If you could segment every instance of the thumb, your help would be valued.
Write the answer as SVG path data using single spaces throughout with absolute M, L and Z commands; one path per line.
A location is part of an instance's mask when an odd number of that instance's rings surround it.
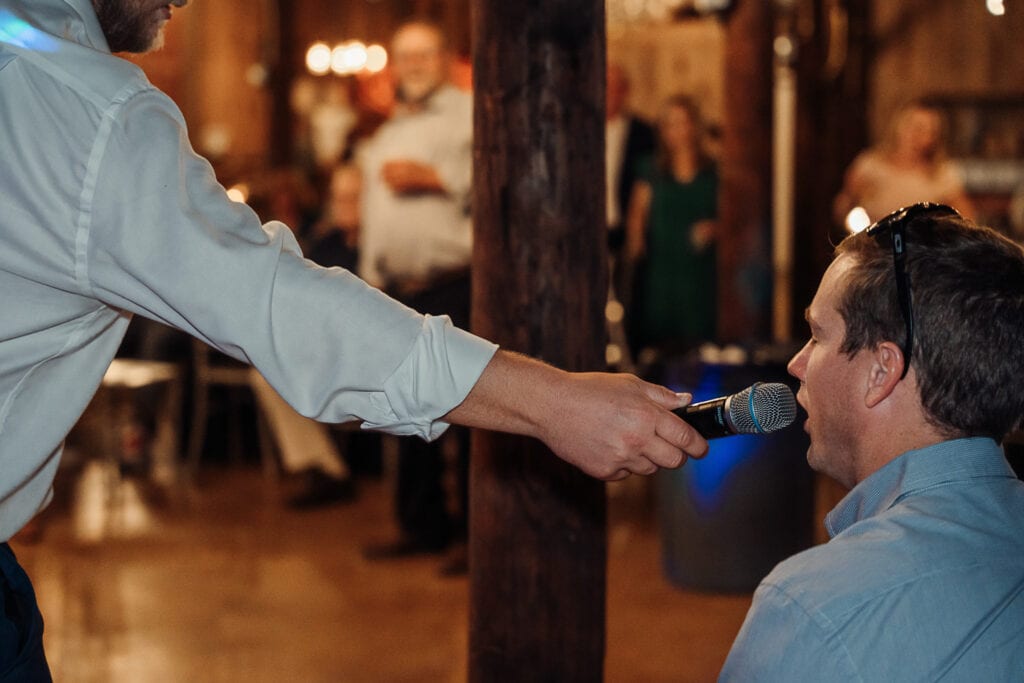
M 648 383 L 644 383 L 644 389 L 645 393 L 650 399 L 669 410 L 677 409 L 688 405 L 692 400 L 692 395 L 688 393 L 677 393 L 663 386 Z

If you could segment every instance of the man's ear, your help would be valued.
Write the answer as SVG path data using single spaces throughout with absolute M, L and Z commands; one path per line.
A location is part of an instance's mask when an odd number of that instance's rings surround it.
M 865 400 L 865 404 L 868 408 L 872 408 L 887 398 L 893 391 L 901 379 L 904 365 L 904 358 L 901 348 L 896 344 L 887 341 L 879 343 L 871 353 L 871 360 Z

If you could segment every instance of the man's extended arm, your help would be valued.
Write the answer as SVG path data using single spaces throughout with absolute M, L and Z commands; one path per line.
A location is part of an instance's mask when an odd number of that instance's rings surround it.
M 504 351 L 495 356 L 493 345 L 453 328 L 442 319 L 420 317 L 343 271 L 320 269 L 301 259 L 291 234 L 280 225 L 261 226 L 251 210 L 228 201 L 206 162 L 191 152 L 180 115 L 165 97 L 150 91 L 128 101 L 112 124 L 98 178 L 87 243 L 87 282 L 93 295 L 111 305 L 152 317 L 190 333 L 255 366 L 298 412 L 330 423 L 360 418 L 366 425 L 393 433 L 437 437 L 447 421 L 539 437 L 564 459 L 592 475 L 610 479 L 681 464 L 684 454 L 701 455 L 707 444 L 670 411 L 683 403 L 673 392 L 624 375 L 568 373 Z M 135 151 L 148 144 L 145 163 L 126 164 Z
M 689 398 L 631 376 L 602 373 L 569 373 L 521 355 L 499 350 L 464 401 L 442 418 L 454 423 L 533 436 L 542 440 L 560 457 L 593 476 L 608 480 L 620 479 L 632 473 L 651 474 L 659 467 L 679 467 L 687 456 L 700 457 L 707 452 L 707 443 L 697 432 L 669 411 L 687 404 Z

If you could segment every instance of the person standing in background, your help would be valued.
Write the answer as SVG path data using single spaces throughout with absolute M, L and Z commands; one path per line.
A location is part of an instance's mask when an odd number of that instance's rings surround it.
M 343 160 L 349 145 L 349 137 L 357 123 L 359 115 L 352 100 L 353 85 L 351 81 L 332 77 L 321 82 L 317 99 L 309 110 L 309 143 L 314 169 L 319 177 L 327 177 L 332 169 Z
M 283 470 L 298 478 L 298 489 L 287 498 L 287 505 L 295 509 L 310 509 L 348 501 L 355 496 L 355 485 L 352 471 L 336 442 L 339 438 L 324 425 L 296 413 L 258 373 L 253 373 L 251 385 L 277 444 Z M 358 255 L 360 172 L 353 164 L 344 164 L 334 167 L 328 177 L 327 195 L 321 217 L 309 228 L 309 236 L 303 243 L 305 257 L 323 267 L 339 267 L 354 272 Z M 372 441 L 379 440 L 379 435 L 369 435 Z
M 633 346 L 638 349 L 649 347 L 659 352 L 672 353 L 686 351 L 716 336 L 717 314 L 716 290 L 717 266 L 715 245 L 718 192 L 718 175 L 715 165 L 703 148 L 703 124 L 697 104 L 689 96 L 677 95 L 665 102 L 659 124 L 658 152 L 642 162 L 629 207 L 627 243 L 627 257 L 636 271 L 637 289 L 635 293 L 630 328 Z
M 623 279 L 624 271 L 619 263 L 625 239 L 626 212 L 632 190 L 637 178 L 638 165 L 643 158 L 654 152 L 656 145 L 655 131 L 648 123 L 631 112 L 628 107 L 630 84 L 629 76 L 619 64 L 609 62 L 606 73 L 606 122 L 605 126 L 606 154 L 606 212 L 609 250 L 613 260 L 613 286 L 620 301 L 628 303 L 631 284 Z
M 392 41 L 391 65 L 397 84 L 397 100 L 392 118 L 360 145 L 356 160 L 363 174 L 362 235 L 358 272 L 371 285 L 402 294 L 423 291 L 442 274 L 468 274 L 472 245 L 472 229 L 469 205 L 472 180 L 472 96 L 447 83 L 447 55 L 444 36 L 436 26 L 425 22 L 412 22 L 399 27 Z
M 357 271 L 361 225 L 360 209 L 362 186 L 362 173 L 354 162 L 346 162 L 335 167 L 329 177 L 325 202 L 321 218 L 312 225 L 304 245 L 304 254 L 310 260 L 322 266 L 343 268 L 352 272 Z M 375 432 L 347 429 L 342 431 L 334 430 L 332 436 L 341 444 L 345 462 L 354 477 L 364 474 L 375 476 L 381 474 L 381 435 Z M 313 474 L 308 490 L 311 499 L 316 500 L 321 489 L 318 482 L 325 481 L 317 474 Z M 327 486 L 327 493 L 337 490 L 335 486 Z
M 340 267 L 353 272 L 357 271 L 359 237 L 361 220 L 360 211 L 360 201 L 362 189 L 362 177 L 359 169 L 354 163 L 344 163 L 335 167 L 329 175 L 326 198 L 321 216 L 311 227 L 303 246 L 305 256 L 319 265 L 330 267 Z
M 946 158 L 943 145 L 943 126 L 940 112 L 919 101 L 912 101 L 900 109 L 894 119 L 884 142 L 859 154 L 846 172 L 843 187 L 834 202 L 834 216 L 837 223 L 859 222 L 861 228 L 901 207 L 924 201 L 937 202 L 951 205 L 967 218 L 974 218 L 974 207 L 965 192 L 961 175 L 955 164 Z M 865 212 L 858 218 L 849 214 L 858 208 Z
M 472 96 L 448 83 L 449 56 L 442 31 L 431 23 L 416 21 L 400 26 L 393 37 L 391 65 L 397 82 L 397 102 L 393 117 L 359 148 L 358 161 L 364 177 L 362 210 L 363 228 L 359 259 L 359 276 L 415 309 L 433 315 L 448 315 L 458 327 L 469 326 L 472 229 L 469 204 L 472 180 Z M 399 539 L 366 548 L 367 558 L 384 559 L 440 552 L 455 544 L 447 571 L 460 574 L 465 568 L 465 538 L 468 528 L 468 430 L 454 429 L 448 434 L 455 446 L 457 501 L 450 505 L 443 485 L 445 466 L 443 442 L 401 441 L 396 486 L 396 509 L 400 534 Z

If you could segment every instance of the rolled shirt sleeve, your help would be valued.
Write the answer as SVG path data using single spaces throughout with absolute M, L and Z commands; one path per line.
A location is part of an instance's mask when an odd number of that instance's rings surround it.
M 422 415 L 423 419 L 400 425 L 376 424 L 367 419 L 365 427 L 383 429 L 398 434 L 414 434 L 430 439 L 437 438 L 448 425 L 437 420 L 461 402 L 478 379 L 483 369 L 492 357 L 496 347 L 488 343 L 482 344 L 480 339 L 454 326 L 447 316 L 425 316 L 422 333 L 418 336 L 414 347 L 396 371 L 385 383 L 384 395 L 388 400 L 391 413 L 397 416 Z M 453 357 L 467 360 L 457 365 L 447 361 Z M 432 382 L 425 386 L 422 378 L 430 375 Z
M 192 151 L 181 114 L 165 95 L 149 87 L 126 92 L 105 116 L 87 171 L 78 238 L 80 284 L 103 302 L 161 321 L 196 336 L 229 355 L 252 364 L 298 412 L 325 422 L 363 421 L 368 426 L 395 433 L 435 437 L 446 427 L 437 420 L 463 400 L 496 350 L 492 344 L 453 327 L 445 318 L 426 318 L 396 302 L 343 269 L 321 267 L 303 258 L 292 233 L 281 223 L 262 224 L 251 208 L 229 200 L 207 161 Z

